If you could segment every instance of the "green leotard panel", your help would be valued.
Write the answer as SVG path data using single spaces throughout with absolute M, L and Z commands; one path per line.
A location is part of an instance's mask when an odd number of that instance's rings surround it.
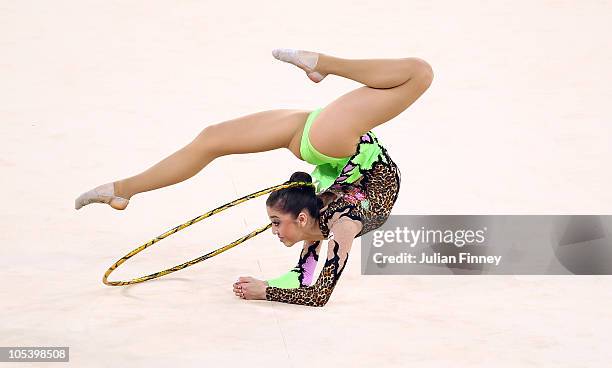
M 292 270 L 287 273 L 281 276 L 274 279 L 267 280 L 269 286 L 288 289 L 300 287 L 299 275 L 300 277 L 299 271 L 295 270 Z
M 309 140 L 309 132 L 313 122 L 324 108 L 318 108 L 310 113 L 307 118 L 301 139 L 300 152 L 302 159 L 311 164 L 317 165 L 311 175 L 319 193 L 329 188 L 338 178 L 342 182 L 347 183 L 351 183 L 359 179 L 362 175 L 359 169 L 369 169 L 381 153 L 381 149 L 378 140 L 372 131 L 367 132 L 361 140 L 356 143 L 356 152 L 352 157 L 339 158 L 331 157 L 323 154 L 316 150 Z M 371 135 L 371 138 L 366 135 Z

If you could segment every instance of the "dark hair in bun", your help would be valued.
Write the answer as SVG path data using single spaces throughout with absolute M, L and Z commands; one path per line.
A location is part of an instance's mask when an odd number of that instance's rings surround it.
M 320 210 L 323 206 L 323 201 L 316 195 L 314 186 L 295 186 L 297 187 L 286 188 L 272 192 L 266 201 L 266 206 L 276 209 L 284 213 L 291 213 L 295 219 L 298 215 L 305 208 L 313 218 L 318 218 Z M 294 172 L 289 180 L 283 184 L 294 182 L 305 182 L 312 183 L 312 178 L 308 173 L 302 172 Z

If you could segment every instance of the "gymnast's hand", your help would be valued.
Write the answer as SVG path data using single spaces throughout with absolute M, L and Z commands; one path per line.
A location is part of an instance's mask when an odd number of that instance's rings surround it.
M 253 300 L 258 300 L 256 299 L 265 300 L 266 298 L 266 288 L 269 284 L 265 281 L 259 280 L 252 277 L 239 277 L 238 281 L 233 284 L 233 290 L 236 296 L 244 299 Z

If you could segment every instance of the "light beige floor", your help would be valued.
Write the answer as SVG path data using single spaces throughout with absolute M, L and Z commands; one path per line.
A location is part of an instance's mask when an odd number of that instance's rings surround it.
M 389 1 L 381 3 L 354 0 L 334 2 L 217 2 L 0 1 L 0 118 L 3 139 L 0 157 L 2 204 L 0 241 L 0 346 L 70 346 L 72 367 L 218 366 L 222 364 L 261 367 L 365 366 L 404 367 L 605 367 L 612 358 L 608 344 L 611 327 L 611 277 L 509 276 L 360 276 L 359 240 L 355 244 L 346 270 L 328 305 L 321 309 L 235 298 L 230 285 L 239 276 L 274 277 L 296 264 L 299 248 L 285 249 L 269 232 L 204 263 L 154 281 L 129 287 L 105 287 L 101 275 L 116 259 L 153 237 L 236 197 L 285 181 L 293 171 L 313 169 L 283 150 L 245 156 L 236 154 L 214 162 L 197 176 L 175 186 L 135 196 L 125 213 L 98 204 L 74 211 L 73 198 L 90 187 L 140 172 L 188 142 L 206 125 L 265 109 L 321 107 L 359 84 L 333 76 L 316 86 L 299 70 L 271 58 L 271 49 L 281 47 L 309 49 L 351 58 L 418 56 L 428 60 L 436 72 L 433 86 L 413 107 L 375 131 L 402 169 L 403 186 L 394 214 L 611 214 L 611 148 L 612 52 L 609 46 L 611 3 L 598 1 L 422 2 Z M 176 234 L 123 265 L 110 279 L 134 277 L 191 259 L 266 223 L 263 197 Z

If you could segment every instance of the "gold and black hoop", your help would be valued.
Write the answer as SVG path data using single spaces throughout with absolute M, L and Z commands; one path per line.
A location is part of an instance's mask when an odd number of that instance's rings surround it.
M 272 224 L 270 223 L 265 226 L 255 230 L 248 234 L 224 246 L 192 260 L 165 270 L 161 271 L 145 276 L 140 277 L 127 281 L 109 281 L 108 276 L 122 264 L 130 258 L 147 248 L 165 238 L 177 232 L 202 220 L 227 209 L 249 200 L 271 192 L 293 187 L 302 186 L 314 186 L 314 183 L 304 182 L 289 182 L 291 183 L 282 184 L 271 187 L 245 196 L 216 208 L 181 225 L 175 227 L 158 236 L 146 243 L 128 253 L 112 265 L 105 273 L 102 280 L 104 284 L 111 286 L 118 286 L 129 285 L 146 281 L 166 275 L 193 265 L 222 253 L 265 231 L 270 228 Z

